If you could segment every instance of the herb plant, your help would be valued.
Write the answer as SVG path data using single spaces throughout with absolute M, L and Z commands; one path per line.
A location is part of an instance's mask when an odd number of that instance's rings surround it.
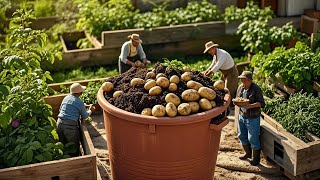
M 300 93 L 296 93 L 290 97 L 288 101 L 283 101 L 282 103 L 277 99 L 267 102 L 265 109 L 269 115 L 279 122 L 286 130 L 292 133 L 297 137 L 307 142 L 305 135 L 307 130 L 312 133 L 319 137 L 320 137 L 320 101 L 319 97 L 315 97 L 310 94 L 309 95 Z
M 103 81 L 99 81 L 101 82 L 89 82 L 86 89 L 80 97 L 80 99 L 82 99 L 84 103 L 89 104 L 95 104 L 99 103 L 97 101 L 97 94 L 99 89 L 103 83 Z

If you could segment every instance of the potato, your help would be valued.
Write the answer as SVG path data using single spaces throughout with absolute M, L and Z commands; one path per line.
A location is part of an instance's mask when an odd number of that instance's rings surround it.
M 186 72 L 181 75 L 181 79 L 186 82 L 192 79 L 192 73 L 190 72 Z
M 102 85 L 102 87 L 103 91 L 110 92 L 112 90 L 113 90 L 114 87 L 112 83 L 110 82 L 104 82 Z
M 166 77 L 166 75 L 162 73 L 158 73 L 156 76 L 156 80 L 157 79 L 161 77 Z
M 142 68 L 146 66 L 142 63 L 142 62 L 138 60 L 138 61 L 135 62 L 135 66 L 137 67 L 141 67 Z
M 181 115 L 187 116 L 188 115 L 191 113 L 191 108 L 189 104 L 187 103 L 183 103 L 179 105 L 178 108 L 178 113 Z
M 155 96 L 161 94 L 162 90 L 160 86 L 156 86 L 152 87 L 149 91 L 149 93 L 151 96 Z
M 168 89 L 170 92 L 173 92 L 177 90 L 178 89 L 177 84 L 173 83 L 170 83 Z
M 200 107 L 198 103 L 196 102 L 188 102 L 189 106 L 190 104 L 191 112 L 193 113 L 197 113 L 198 112 Z
M 148 79 L 144 82 L 146 83 L 153 80 L 155 79 Z
M 170 82 L 173 83 L 178 84 L 180 80 L 179 76 L 175 75 L 174 75 L 170 77 Z
M 151 116 L 152 114 L 152 109 L 150 108 L 144 108 L 141 113 L 141 115 Z
M 115 91 L 113 94 L 113 98 L 117 98 L 118 97 L 125 92 L 118 90 L 120 91 Z
M 165 77 L 159 77 L 156 81 L 157 85 L 163 88 L 168 88 L 169 87 L 169 83 L 170 83 L 168 79 Z
M 215 99 L 216 95 L 216 93 L 213 89 L 206 87 L 203 87 L 199 88 L 198 92 L 200 95 L 200 96 L 209 100 L 211 100 Z
M 175 117 L 177 114 L 177 109 L 175 105 L 173 103 L 169 102 L 168 104 L 167 102 L 165 109 L 166 107 L 166 114 L 171 117 Z
M 156 117 L 162 117 L 166 115 L 166 108 L 162 105 L 155 105 L 152 109 L 152 115 Z
M 145 81 L 143 79 L 139 78 L 133 78 L 130 83 L 132 87 L 133 86 L 140 85 L 140 84 L 144 84 Z
M 149 72 L 146 74 L 146 78 L 151 79 L 155 79 L 156 78 L 156 74 L 153 72 Z
M 196 101 L 200 98 L 200 96 L 196 90 L 192 89 L 187 89 L 189 90 L 185 90 L 181 95 L 182 99 L 189 102 Z
M 205 98 L 203 98 L 199 100 L 199 104 L 201 109 L 205 110 L 209 110 L 212 109 L 212 106 L 209 100 Z
M 165 100 L 168 104 L 169 102 L 175 104 L 173 105 L 178 106 L 181 102 L 179 98 L 176 94 L 172 93 L 168 93 L 165 97 Z
M 157 85 L 155 80 L 152 80 L 148 81 L 146 84 L 145 82 L 144 88 L 149 91 L 151 88 Z
M 214 88 L 219 89 L 217 90 L 223 91 L 225 87 L 225 85 L 224 81 L 220 80 L 217 80 L 214 84 L 214 86 L 213 84 Z
M 212 106 L 212 108 L 216 107 L 216 102 L 214 101 L 210 101 L 210 102 Z
M 188 88 L 197 90 L 201 87 L 203 87 L 203 85 L 201 83 L 191 80 L 187 82 L 187 86 Z

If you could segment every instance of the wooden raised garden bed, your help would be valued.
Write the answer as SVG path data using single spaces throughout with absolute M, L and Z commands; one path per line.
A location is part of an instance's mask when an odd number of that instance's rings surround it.
M 316 177 L 312 176 L 311 178 L 310 174 L 316 174 L 320 175 L 320 140 L 311 141 L 307 143 L 299 139 L 284 129 L 277 121 L 273 119 L 269 116 L 262 112 L 261 131 L 261 136 L 262 150 L 264 154 L 273 161 L 277 163 L 281 167 L 282 167 L 285 173 L 289 174 L 298 179 L 315 179 L 320 178 L 319 176 Z
M 96 158 L 96 154 L 89 134 L 86 127 L 83 124 L 81 127 L 81 132 L 83 137 L 81 142 L 84 154 L 84 155 L 78 157 L 74 157 L 65 159 L 51 161 L 33 164 L 2 169 L 0 169 L 0 180 L 32 180 L 36 179 L 69 180 L 77 180 L 81 179 L 86 180 L 95 180 L 100 179 L 99 174 L 97 171 Z
M 63 61 L 55 61 L 55 68 L 60 69 L 65 69 L 80 66 L 88 66 L 113 64 L 117 63 L 123 43 L 128 40 L 127 36 L 133 33 L 139 33 L 143 42 L 143 47 L 149 59 L 153 57 L 163 57 L 165 52 L 166 57 L 179 54 L 190 55 L 195 55 L 202 54 L 204 48 L 204 44 L 211 39 L 220 44 L 222 48 L 229 50 L 238 50 L 240 46 L 238 38 L 233 35 L 226 35 L 225 30 L 225 23 L 222 21 L 213 21 L 215 22 L 210 22 L 189 24 L 157 27 L 151 30 L 147 29 L 133 29 L 109 31 L 102 32 L 101 41 L 100 43 L 96 38 L 87 35 L 84 31 L 82 36 L 86 36 L 95 46 L 95 48 L 82 49 L 68 50 L 65 44 L 64 46 Z M 61 41 L 64 45 L 67 39 L 72 37 L 61 36 Z M 78 36 L 78 35 L 70 32 L 70 36 Z

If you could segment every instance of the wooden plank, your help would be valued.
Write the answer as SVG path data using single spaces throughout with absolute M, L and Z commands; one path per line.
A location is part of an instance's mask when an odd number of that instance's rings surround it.
M 0 169 L 0 180 L 18 180 L 22 179 L 26 180 L 41 179 L 50 179 L 53 177 L 59 177 L 60 180 L 74 180 L 81 179 L 96 180 L 96 156 L 92 155 L 85 155 L 87 156 L 76 157 L 65 159 L 52 161 L 21 166 L 3 169 Z
M 301 22 L 300 31 L 308 34 L 316 33 L 320 28 L 320 24 L 318 19 L 303 15 L 301 17 Z
M 61 86 L 69 87 L 70 86 L 74 83 L 79 83 L 84 86 L 87 86 L 89 82 L 94 82 L 105 81 L 110 78 L 109 77 L 107 78 L 98 78 L 85 80 L 73 81 L 58 83 L 56 83 L 48 84 L 48 87 L 54 89 L 56 91 L 62 91 Z
M 241 74 L 245 68 L 250 66 L 250 61 L 245 61 L 247 62 L 241 62 L 236 64 L 236 66 L 238 70 L 239 74 Z
M 148 29 L 130 29 L 124 30 L 106 31 L 102 32 L 102 42 L 103 48 L 110 48 L 121 47 L 124 42 L 128 40 L 127 36 L 133 33 L 138 33 L 143 41 L 143 45 L 155 44 L 170 43 L 190 40 L 195 39 L 209 39 L 218 36 L 225 35 L 225 23 L 222 21 L 214 21 L 212 22 L 198 23 L 178 25 L 157 27 L 150 30 Z
M 96 48 L 101 48 L 102 46 L 101 42 L 95 37 L 90 35 L 86 30 L 85 33 L 86 36 L 89 40 L 94 46 Z
M 304 173 L 316 170 L 320 170 L 320 147 L 320 141 L 316 141 L 308 143 L 307 144 L 308 146 L 298 151 L 297 158 L 297 174 L 304 174 Z
M 318 153 L 320 150 L 320 141 L 317 141 L 306 143 L 302 141 L 283 129 L 283 127 L 274 120 L 263 113 L 262 112 L 262 117 L 265 121 L 261 121 L 261 140 L 263 152 L 270 158 L 277 163 L 287 171 L 294 176 L 302 175 L 315 170 L 320 170 L 320 153 Z M 276 146 L 273 142 L 276 142 L 282 146 L 283 150 L 283 159 L 276 158 L 274 150 Z
M 277 163 L 277 164 L 285 169 L 292 174 L 296 175 L 297 157 L 297 152 L 301 147 L 289 139 L 284 135 L 279 132 L 274 128 L 267 123 L 263 121 L 262 120 L 261 131 L 261 136 L 262 150 L 264 154 Z M 277 143 L 278 145 L 275 144 Z
M 277 79 L 269 78 L 269 81 L 274 84 L 275 84 L 275 86 L 291 95 L 292 95 L 297 92 L 297 90 L 284 84 L 284 83 L 278 75 L 276 78 Z
M 281 124 L 280 124 L 275 120 L 263 112 L 261 114 L 262 119 L 274 128 L 279 132 L 283 134 L 291 140 L 300 145 L 304 147 L 307 146 L 305 142 L 296 137 L 283 128 Z
M 83 139 L 82 144 L 83 149 L 85 154 L 97 155 L 96 154 L 95 149 L 89 133 L 86 126 L 86 123 L 82 123 L 81 126 L 81 131 Z
M 43 97 L 43 98 L 47 104 L 51 105 L 53 113 L 53 118 L 57 119 L 57 117 L 59 113 L 60 106 L 62 101 L 67 94 L 60 94 L 62 95 L 58 95 Z
M 320 138 L 308 131 L 306 133 L 306 137 L 309 141 L 313 142 L 311 141 L 320 141 Z

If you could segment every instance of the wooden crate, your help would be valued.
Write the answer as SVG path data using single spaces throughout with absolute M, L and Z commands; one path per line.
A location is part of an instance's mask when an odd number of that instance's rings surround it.
M 315 32 L 319 31 L 320 27 L 319 19 L 313 18 L 308 16 L 302 15 L 301 18 L 301 22 L 300 31 L 308 34 L 317 33 Z
M 4 169 L 0 169 L 0 179 L 3 180 L 42 180 L 46 179 L 59 180 L 96 180 L 101 178 L 97 174 L 96 155 L 92 141 L 86 127 L 82 124 L 81 129 L 83 138 L 82 142 L 81 142 L 84 154 L 83 156 L 76 157 L 39 163 L 27 165 L 8 168 Z
M 320 171 L 320 140 L 307 143 L 297 138 L 293 135 L 287 131 L 276 121 L 269 116 L 262 112 L 261 131 L 261 138 L 262 150 L 265 155 L 275 162 L 280 166 L 288 173 L 295 177 L 303 179 L 309 177 L 308 173 L 316 171 Z

